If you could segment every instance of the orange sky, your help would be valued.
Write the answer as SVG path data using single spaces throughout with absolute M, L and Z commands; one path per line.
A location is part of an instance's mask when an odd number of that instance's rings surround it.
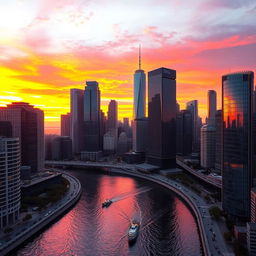
M 142 44 L 142 67 L 146 72 L 162 66 L 177 70 L 177 98 L 182 110 L 188 100 L 199 99 L 199 114 L 204 118 L 206 114 L 206 100 L 207 90 L 213 89 L 217 90 L 218 105 L 220 107 L 221 94 L 220 96 L 221 74 L 241 70 L 255 70 L 256 56 L 256 32 L 255 27 L 256 5 L 255 1 L 247 0 L 242 1 L 234 0 L 203 0 L 192 1 L 190 5 L 177 0 L 172 1 L 162 0 L 123 1 L 111 0 L 107 1 L 103 0 L 78 1 L 72 0 L 11 0 L 1 5 L 0 14 L 0 105 L 3 106 L 13 101 L 23 101 L 28 102 L 44 110 L 45 114 L 46 133 L 59 132 L 59 118 L 61 114 L 69 111 L 69 88 L 83 88 L 86 80 L 95 80 L 99 82 L 102 98 L 102 109 L 106 112 L 108 102 L 112 99 L 116 99 L 119 104 L 119 119 L 132 116 L 133 74 L 137 67 L 138 44 Z

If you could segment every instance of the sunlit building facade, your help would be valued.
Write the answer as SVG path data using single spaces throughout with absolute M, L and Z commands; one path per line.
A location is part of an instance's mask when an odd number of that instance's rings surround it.
M 223 124 L 223 178 L 222 201 L 225 212 L 234 217 L 249 218 L 250 214 L 250 192 L 252 184 L 252 134 L 252 123 L 253 93 L 254 73 L 250 71 L 242 72 L 229 74 L 222 77 L 222 94 Z

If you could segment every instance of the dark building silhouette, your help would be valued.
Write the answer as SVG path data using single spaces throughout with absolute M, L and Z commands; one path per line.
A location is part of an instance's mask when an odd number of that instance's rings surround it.
M 176 148 L 176 152 L 178 155 L 187 156 L 191 155 L 192 151 L 192 133 L 193 129 L 192 124 L 192 115 L 190 111 L 186 110 L 182 110 L 177 114 L 176 123 L 176 134 L 177 138 L 176 143 L 177 141 Z
M 34 107 L 28 103 L 20 102 L 16 102 L 0 108 L 0 121 L 6 121 L 11 122 L 12 128 L 12 136 L 20 138 L 21 154 L 21 164 L 27 166 L 31 167 L 32 172 L 38 171 L 42 171 L 44 167 L 44 112 L 41 110 Z
M 216 134 L 215 139 L 216 144 L 215 145 L 215 170 L 221 173 L 222 169 L 222 148 L 223 150 L 222 141 L 222 110 L 217 110 L 215 117 Z
M 11 122 L 7 121 L 0 121 L 0 136 L 6 137 L 8 138 L 12 137 L 12 126 Z
M 222 198 L 223 208 L 227 214 L 236 217 L 245 218 L 249 218 L 250 212 L 250 192 L 253 180 L 252 163 L 252 135 L 253 89 L 254 73 L 250 71 L 240 72 L 222 76 L 222 99 L 223 121 L 223 158 L 222 167 L 223 165 Z
M 148 73 L 148 149 L 146 154 L 147 162 L 150 164 L 158 166 L 163 169 L 169 167 L 176 166 L 176 96 L 176 72 L 177 71 L 165 68 L 159 68 Z
M 199 125 L 198 108 L 198 102 L 197 100 L 193 100 L 188 102 L 187 101 L 186 108 L 189 112 L 190 110 L 190 112 L 192 116 L 193 137 L 192 138 L 192 151 L 195 152 L 199 152 L 200 148 L 200 130 L 201 126 Z
M 84 147 L 84 139 L 83 135 L 84 131 L 84 122 L 83 124 L 84 118 L 83 120 L 84 114 L 84 91 L 80 89 L 71 89 L 70 94 L 70 98 L 71 102 L 70 106 L 71 106 L 70 118 L 71 124 L 71 133 L 72 145 L 73 153 L 76 154 L 80 154 Z
M 101 150 L 100 131 L 100 92 L 97 81 L 88 81 L 87 80 L 86 85 L 84 92 L 84 151 L 92 152 L 96 152 Z
M 55 138 L 54 138 L 52 142 L 52 159 L 55 160 L 71 160 L 72 158 L 72 141 L 70 137 L 66 136 L 59 136 Z
M 69 136 L 70 138 L 71 134 L 71 118 L 70 113 L 66 113 L 68 114 L 61 115 L 61 136 Z

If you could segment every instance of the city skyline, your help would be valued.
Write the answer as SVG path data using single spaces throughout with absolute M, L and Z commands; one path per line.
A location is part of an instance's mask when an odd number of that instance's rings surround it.
M 190 5 L 176 2 L 171 3 L 151 1 L 136 3 L 137 11 L 134 11 L 134 3 L 109 3 L 92 1 L 85 3 L 74 1 L 59 1 L 55 3 L 48 1 L 13 1 L 1 4 L 1 32 L 0 41 L 1 45 L 0 72 L 2 79 L 0 105 L 4 106 L 12 101 L 23 101 L 28 102 L 45 111 L 46 130 L 49 134 L 49 128 L 59 126 L 60 115 L 69 112 L 69 88 L 83 89 L 85 80 L 98 80 L 102 94 L 102 109 L 106 114 L 108 104 L 111 99 L 117 100 L 119 105 L 119 120 L 126 116 L 132 118 L 133 80 L 133 73 L 137 66 L 138 45 L 142 44 L 142 51 L 143 69 L 147 72 L 161 66 L 172 68 L 178 70 L 177 85 L 177 100 L 183 110 L 187 101 L 198 99 L 199 115 L 205 118 L 207 114 L 207 101 L 205 94 L 210 89 L 216 90 L 219 96 L 221 91 L 221 76 L 234 71 L 247 70 L 254 70 L 254 54 L 256 46 L 256 38 L 253 25 L 253 18 L 256 11 L 254 1 L 203 1 L 199 0 Z M 220 108 L 220 97 L 218 97 L 218 108 Z M 193 99 L 189 96 L 194 93 Z

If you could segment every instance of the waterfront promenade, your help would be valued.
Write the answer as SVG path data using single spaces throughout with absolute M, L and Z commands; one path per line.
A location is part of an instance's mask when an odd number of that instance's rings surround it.
M 5 255 L 16 248 L 21 244 L 53 221 L 76 203 L 79 199 L 81 192 L 81 185 L 78 179 L 66 173 L 63 173 L 63 177 L 69 181 L 69 189 L 63 198 L 43 211 L 38 212 L 34 212 L 31 219 L 21 223 L 13 227 L 13 231 L 0 237 L 0 255 Z

